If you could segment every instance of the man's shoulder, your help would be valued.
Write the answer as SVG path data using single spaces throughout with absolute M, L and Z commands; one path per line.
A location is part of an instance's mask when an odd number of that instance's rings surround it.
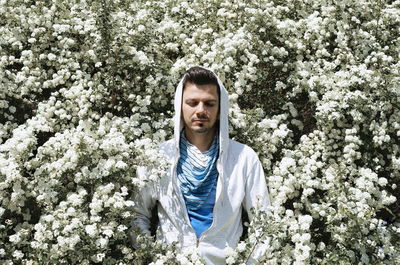
M 170 157 L 174 155 L 174 152 L 175 142 L 173 138 L 171 139 L 161 143 L 159 146 L 159 149 L 162 153 L 168 157 Z
M 168 140 L 163 142 L 160 144 L 160 148 L 172 147 L 171 148 L 174 146 L 174 138 L 172 138 Z
M 229 139 L 229 152 L 234 155 L 236 155 L 242 157 L 257 159 L 258 159 L 258 156 L 256 152 L 249 146 L 232 139 Z

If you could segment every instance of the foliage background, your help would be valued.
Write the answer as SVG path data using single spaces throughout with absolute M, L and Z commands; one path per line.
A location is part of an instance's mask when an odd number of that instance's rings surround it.
M 256 246 L 265 246 L 263 263 L 302 264 L 400 264 L 399 184 L 400 176 L 400 76 L 400 1 L 371 0 L 351 1 L 309 0 L 207 1 L 150 1 L 0 0 L 0 262 L 6 264 L 139 264 L 153 261 L 157 264 L 199 264 L 199 256 L 178 253 L 173 248 L 144 240 L 151 248 L 134 252 L 130 247 L 129 232 L 131 196 L 148 182 L 157 179 L 163 170 L 156 170 L 145 180 L 134 175 L 137 166 L 158 164 L 155 146 L 171 136 L 172 100 L 175 87 L 185 70 L 192 65 L 203 65 L 216 71 L 229 91 L 231 104 L 230 116 L 232 137 L 251 146 L 259 154 L 265 170 L 272 200 L 271 210 L 250 223 L 247 236 L 236 250 L 227 250 L 227 264 L 244 262 Z

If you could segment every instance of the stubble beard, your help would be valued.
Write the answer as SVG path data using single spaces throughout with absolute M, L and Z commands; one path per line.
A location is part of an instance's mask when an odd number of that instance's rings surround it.
M 199 129 L 193 129 L 192 131 L 196 133 L 206 133 L 210 130 L 207 128 L 201 128 Z
M 207 133 L 209 130 L 209 128 L 205 127 L 204 124 L 202 124 L 198 126 L 202 128 L 194 128 L 191 130 L 195 133 Z

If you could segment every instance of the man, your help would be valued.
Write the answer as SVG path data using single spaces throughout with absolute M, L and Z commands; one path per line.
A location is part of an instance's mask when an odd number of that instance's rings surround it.
M 156 204 L 159 221 L 157 232 L 157 237 L 167 243 L 177 242 L 182 249 L 196 246 L 199 252 L 207 264 L 225 264 L 225 255 L 224 250 L 227 246 L 235 248 L 243 231 L 241 216 L 243 208 L 252 220 L 252 214 L 250 209 L 265 210 L 269 204 L 269 197 L 262 166 L 255 152 L 248 146 L 229 139 L 228 116 L 228 93 L 218 77 L 210 70 L 200 67 L 191 67 L 185 74 L 177 88 L 175 98 L 174 138 L 162 144 L 160 149 L 171 162 L 171 166 L 167 176 L 163 177 L 156 185 L 147 187 L 136 198 L 134 226 L 149 235 L 149 231 L 151 215 L 151 210 Z

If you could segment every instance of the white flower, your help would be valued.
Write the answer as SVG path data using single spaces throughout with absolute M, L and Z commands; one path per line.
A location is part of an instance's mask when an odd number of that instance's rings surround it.
M 107 238 L 102 237 L 96 240 L 96 244 L 101 248 L 105 248 L 107 245 L 109 241 Z
M 92 260 L 97 263 L 102 262 L 105 257 L 105 253 L 99 253 L 97 254 L 93 256 L 92 255 Z
M 118 231 L 121 232 L 122 232 L 128 229 L 125 225 L 119 225 L 117 228 Z
M 102 233 L 107 236 L 110 237 L 115 233 L 113 231 L 109 229 L 105 229 L 105 231 L 104 229 Z
M 86 233 L 90 236 L 93 237 L 97 234 L 97 230 L 96 225 L 86 225 L 85 228 Z
M 127 168 L 127 164 L 123 161 L 119 160 L 115 165 L 115 167 L 119 169 L 123 169 Z
M 378 179 L 378 184 L 381 186 L 386 186 L 388 184 L 388 180 L 386 178 L 382 177 Z
M 17 233 L 18 234 L 10 235 L 9 237 L 9 241 L 16 244 L 17 242 L 18 244 L 21 240 L 21 238 L 19 234 Z
M 24 257 L 24 253 L 23 253 L 19 250 L 15 250 L 12 255 L 14 258 L 18 260 L 23 258 Z
M 48 54 L 48 59 L 51 61 L 55 60 L 57 58 L 55 54 L 51 53 Z
M 245 251 L 246 247 L 246 243 L 242 241 L 243 242 L 241 242 L 237 245 L 237 249 L 240 253 L 241 252 Z
M 226 264 L 234 264 L 235 262 L 235 258 L 233 256 L 229 256 L 226 260 Z
M 296 163 L 294 159 L 289 157 L 284 157 L 281 161 L 281 162 L 279 167 L 282 173 L 285 174 L 289 171 L 289 168 L 295 167 Z
M 300 228 L 304 230 L 308 230 L 310 226 L 312 221 L 312 217 L 309 215 L 302 215 L 301 217 L 300 215 L 298 221 L 299 219 Z

